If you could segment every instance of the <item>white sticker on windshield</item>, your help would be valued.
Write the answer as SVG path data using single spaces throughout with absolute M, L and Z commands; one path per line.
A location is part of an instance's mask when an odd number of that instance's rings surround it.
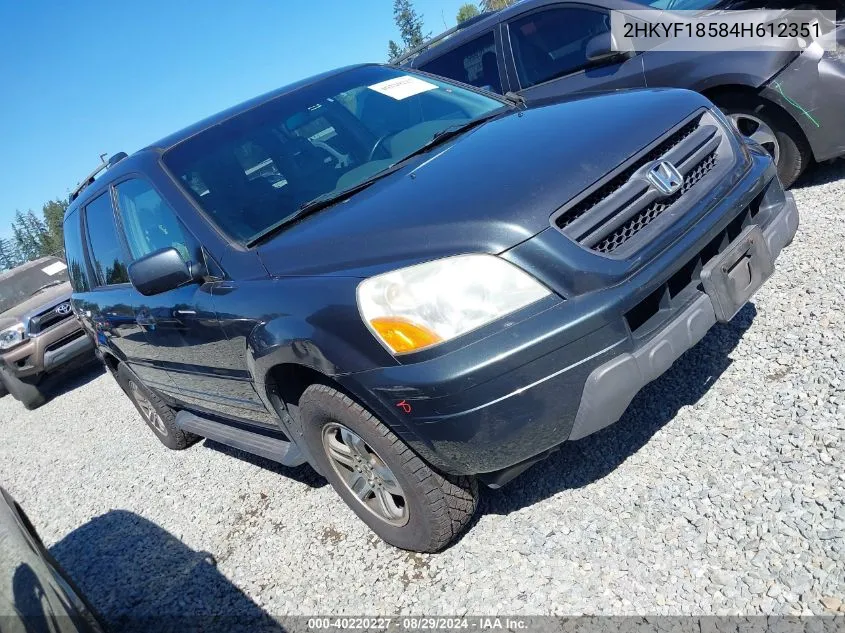
M 45 267 L 41 269 L 43 273 L 50 275 L 54 275 L 66 269 L 67 265 L 61 262 L 56 262 Z
M 369 86 L 370 89 L 390 97 L 394 99 L 399 100 L 437 88 L 438 86 L 414 76 L 404 76 L 388 80 Z

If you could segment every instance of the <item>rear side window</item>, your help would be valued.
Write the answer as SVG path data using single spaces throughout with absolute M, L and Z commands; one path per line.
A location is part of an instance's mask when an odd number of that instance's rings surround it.
M 524 88 L 578 71 L 587 65 L 586 51 L 587 43 L 595 36 L 609 31 L 609 16 L 602 11 L 578 8 L 556 8 L 529 14 L 510 23 L 508 27 L 519 79 Z
M 111 285 L 129 282 L 124 254 L 115 225 L 114 216 L 109 194 L 105 192 L 88 204 L 85 211 L 92 261 L 99 285 Z
M 90 290 L 91 285 L 88 278 L 88 273 L 84 255 L 84 248 L 81 234 L 79 213 L 74 212 L 66 218 L 64 225 L 64 233 L 65 251 L 70 281 L 75 292 L 86 292 Z
M 175 213 L 150 184 L 143 180 L 135 178 L 122 182 L 116 186 L 119 212 L 132 258 L 137 259 L 163 248 L 174 247 L 186 263 L 192 261 L 185 232 Z
M 502 94 L 494 36 L 492 32 L 489 32 L 421 66 L 422 70 Z

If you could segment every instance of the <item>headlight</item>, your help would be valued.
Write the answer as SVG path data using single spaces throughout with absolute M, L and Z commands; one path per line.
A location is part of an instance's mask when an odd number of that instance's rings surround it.
M 8 349 L 18 344 L 24 340 L 25 336 L 24 326 L 21 324 L 17 324 L 14 326 L 1 331 L 0 332 L 0 350 Z
M 492 255 L 462 255 L 428 262 L 372 277 L 360 283 L 357 292 L 358 306 L 363 319 L 379 339 L 396 354 L 415 351 L 450 340 L 532 303 L 552 293 L 529 275 L 506 261 Z

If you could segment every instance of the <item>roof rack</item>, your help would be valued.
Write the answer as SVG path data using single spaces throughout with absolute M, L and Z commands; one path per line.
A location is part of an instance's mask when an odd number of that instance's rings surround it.
M 127 157 L 126 152 L 118 152 L 110 157 L 107 162 L 105 158 L 107 154 L 100 154 L 101 163 L 81 181 L 69 196 L 69 203 L 72 203 L 80 195 L 82 191 L 94 182 L 97 175 Z
M 427 40 L 421 44 L 405 52 L 399 56 L 389 61 L 394 65 L 401 65 L 409 61 L 430 47 L 456 33 L 494 14 L 497 10 L 481 13 L 459 23 L 455 26 Z

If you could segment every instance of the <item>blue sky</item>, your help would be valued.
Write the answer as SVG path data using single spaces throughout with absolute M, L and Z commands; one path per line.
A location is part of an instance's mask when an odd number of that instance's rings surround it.
M 175 130 L 226 107 L 302 77 L 350 63 L 385 60 L 388 38 L 399 39 L 392 17 L 392 0 L 175 0 L 52 2 L 0 2 L 0 181 L 0 236 L 10 235 L 9 223 L 16 209 L 39 209 L 46 200 L 63 196 L 97 164 L 100 153 L 131 152 Z M 415 6 L 424 17 L 426 29 L 436 33 L 454 25 L 457 9 L 465 0 L 416 0 Z

